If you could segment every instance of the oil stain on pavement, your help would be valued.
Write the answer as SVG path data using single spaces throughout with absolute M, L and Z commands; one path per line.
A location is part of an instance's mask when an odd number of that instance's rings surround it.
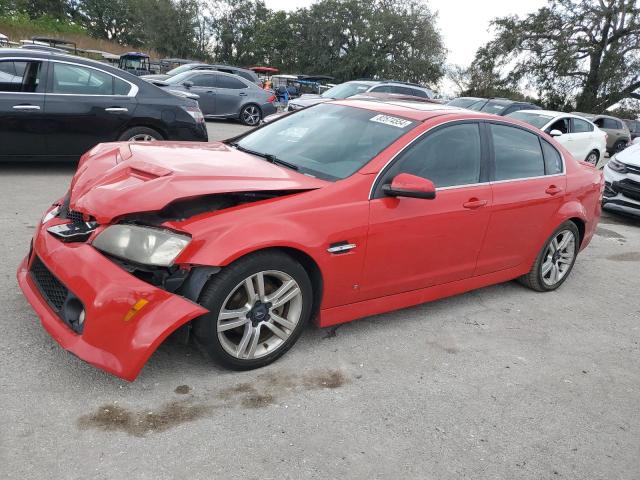
M 623 262 L 629 261 L 634 262 L 640 262 L 640 252 L 626 252 L 624 253 L 616 254 L 605 257 L 609 260 Z
M 146 410 L 134 411 L 115 404 L 101 406 L 93 413 L 80 416 L 77 421 L 77 425 L 81 430 L 94 429 L 105 431 L 122 431 L 133 436 L 142 437 L 150 433 L 165 431 L 181 424 L 194 421 L 213 414 L 215 410 L 228 408 L 260 409 L 274 404 L 279 396 L 291 396 L 297 392 L 326 389 L 337 389 L 349 383 L 349 378 L 339 369 L 322 369 L 304 373 L 282 372 L 274 372 L 259 374 L 254 382 L 244 382 L 222 389 L 213 395 L 207 395 L 201 398 L 190 395 L 180 400 L 167 403 L 155 410 Z M 173 391 L 178 395 L 188 395 L 192 390 L 188 385 L 180 385 Z
M 599 236 L 607 238 L 620 239 L 624 239 L 625 237 L 616 231 L 600 227 L 597 227 L 595 234 Z

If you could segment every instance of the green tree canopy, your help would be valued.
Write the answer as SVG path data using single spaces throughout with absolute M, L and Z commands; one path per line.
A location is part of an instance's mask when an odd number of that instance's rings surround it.
M 640 98 L 640 6 L 636 0 L 549 0 L 548 5 L 522 19 L 516 16 L 497 18 L 493 23 L 497 33 L 495 38 L 477 52 L 471 71 L 477 77 L 470 80 L 472 88 L 480 86 L 479 80 L 490 78 L 492 84 L 502 88 L 516 88 L 524 82 L 531 88 L 536 90 L 542 101 L 551 107 L 561 108 L 569 102 L 575 103 L 577 110 L 600 112 L 626 98 Z M 510 71 L 505 77 L 499 74 L 506 70 Z

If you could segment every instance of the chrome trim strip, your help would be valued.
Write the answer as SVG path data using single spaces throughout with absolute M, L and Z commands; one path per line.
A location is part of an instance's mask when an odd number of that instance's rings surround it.
M 493 119 L 459 119 L 450 120 L 437 124 L 426 130 L 412 140 L 389 159 L 376 175 L 372 183 L 369 194 L 368 200 L 372 200 L 373 193 L 373 189 L 379 177 L 385 170 L 404 150 L 412 145 L 424 135 L 430 132 L 435 128 L 450 123 L 464 121 L 475 121 L 489 123 L 495 123 L 513 127 L 511 123 Z M 550 144 L 558 153 L 561 156 L 563 169 L 561 173 L 557 174 L 539 176 L 505 180 L 483 182 L 471 184 L 442 187 L 437 187 L 435 191 L 444 190 L 448 190 L 476 186 L 527 180 L 541 178 L 561 176 L 566 176 L 566 164 L 564 155 L 552 145 Z M 537 133 L 518 125 L 514 127 L 529 131 L 539 137 L 541 136 Z
M 351 250 L 355 248 L 356 248 L 356 244 L 350 243 L 349 244 L 345 244 L 339 245 L 332 247 L 327 248 L 327 252 L 332 253 L 339 253 Z
M 17 94 L 22 95 L 27 94 L 31 94 L 63 96 L 79 96 L 102 97 L 135 97 L 139 91 L 139 87 L 115 74 L 91 65 L 87 65 L 80 63 L 50 58 L 22 57 L 0 57 L 0 62 L 5 60 L 20 61 L 28 61 L 53 62 L 73 65 L 75 66 L 89 68 L 101 72 L 125 82 L 131 86 L 130 90 L 127 95 L 78 94 L 68 94 L 44 92 L 0 92 L 3 94 Z

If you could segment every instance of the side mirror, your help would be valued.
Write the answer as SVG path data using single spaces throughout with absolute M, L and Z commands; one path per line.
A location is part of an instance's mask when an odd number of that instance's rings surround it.
M 406 197 L 424 199 L 434 199 L 436 196 L 436 190 L 434 185 L 430 180 L 406 173 L 402 173 L 394 177 L 391 183 L 383 186 L 383 191 L 387 196 L 398 197 Z
M 185 81 L 184 83 L 183 81 L 183 86 L 188 89 L 190 89 L 195 84 L 191 81 Z
M 559 137 L 563 135 L 563 134 L 560 130 L 556 129 L 549 131 L 550 136 L 555 137 Z

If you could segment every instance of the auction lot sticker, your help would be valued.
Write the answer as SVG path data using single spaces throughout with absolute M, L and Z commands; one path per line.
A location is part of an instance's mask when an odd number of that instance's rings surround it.
M 404 128 L 412 123 L 411 121 L 400 118 L 387 115 L 380 114 L 371 118 L 370 121 L 371 121 L 399 128 Z

